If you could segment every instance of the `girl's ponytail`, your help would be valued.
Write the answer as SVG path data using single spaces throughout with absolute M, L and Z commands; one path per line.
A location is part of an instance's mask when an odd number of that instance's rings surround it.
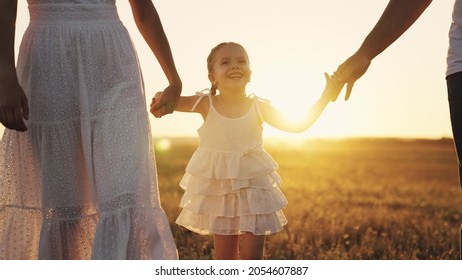
M 216 85 L 212 85 L 210 90 L 210 94 L 213 96 L 216 95 L 217 87 Z

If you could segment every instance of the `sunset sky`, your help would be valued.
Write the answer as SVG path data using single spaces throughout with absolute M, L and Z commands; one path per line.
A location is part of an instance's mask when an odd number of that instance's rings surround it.
M 253 75 L 247 91 L 272 101 L 274 106 L 295 117 L 299 116 L 317 100 L 324 86 L 323 72 L 333 73 L 337 66 L 357 49 L 368 32 L 374 25 L 388 2 L 384 0 L 317 1 L 297 0 L 276 1 L 272 0 L 237 0 L 233 1 L 205 0 L 188 1 L 182 0 L 159 0 L 154 2 L 162 19 L 184 87 L 183 95 L 189 95 L 209 86 L 206 67 L 206 58 L 211 48 L 222 41 L 234 41 L 242 44 L 248 51 Z M 438 138 L 451 136 L 445 79 L 446 59 L 448 36 L 453 0 L 434 1 L 417 23 L 391 47 L 374 60 L 369 70 L 355 85 L 352 96 L 348 102 L 343 101 L 343 93 L 337 102 L 330 104 L 316 124 L 305 132 L 295 135 L 278 131 L 266 126 L 264 132 L 268 136 L 317 137 L 352 137 L 361 136 Z M 117 5 L 122 19 L 131 35 L 139 55 L 146 86 L 148 105 L 153 94 L 166 86 L 166 80 L 157 62 L 134 25 L 128 1 L 118 0 Z M 202 121 L 198 114 L 177 113 L 158 119 L 152 118 L 153 135 L 157 137 L 176 136 L 194 136 Z M 29 21 L 26 0 L 19 0 L 16 47 Z

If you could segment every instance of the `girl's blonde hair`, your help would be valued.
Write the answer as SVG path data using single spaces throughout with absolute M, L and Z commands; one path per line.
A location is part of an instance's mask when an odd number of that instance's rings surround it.
M 237 43 L 233 42 L 222 42 L 214 47 L 211 51 L 207 58 L 207 66 L 208 72 L 209 74 L 213 72 L 213 61 L 215 53 L 222 47 L 228 45 L 234 45 L 240 47 L 245 51 L 247 60 L 249 61 L 247 53 L 244 47 L 241 45 Z M 212 95 L 216 95 L 217 86 L 212 84 L 211 86 L 210 93 Z

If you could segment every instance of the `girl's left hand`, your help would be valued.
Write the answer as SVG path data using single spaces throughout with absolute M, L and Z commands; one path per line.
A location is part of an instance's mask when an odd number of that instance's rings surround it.
M 323 93 L 329 100 L 334 101 L 337 99 L 342 89 L 344 84 L 340 84 L 334 77 L 326 73 L 324 73 L 326 81 L 326 85 Z

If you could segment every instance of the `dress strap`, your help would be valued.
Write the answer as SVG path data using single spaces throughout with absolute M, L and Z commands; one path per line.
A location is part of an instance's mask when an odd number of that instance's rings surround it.
M 263 99 L 253 94 L 250 94 L 249 97 L 250 98 L 254 100 L 254 104 L 257 114 L 257 115 L 261 122 L 265 121 L 264 120 L 260 107 L 259 102 L 269 103 L 272 101 L 265 99 Z
M 205 96 L 209 96 L 210 98 L 210 91 L 207 87 L 206 89 L 204 89 L 195 93 L 195 95 L 199 96 L 199 97 L 194 104 L 191 109 L 191 111 L 194 111 L 197 106 L 203 98 Z

